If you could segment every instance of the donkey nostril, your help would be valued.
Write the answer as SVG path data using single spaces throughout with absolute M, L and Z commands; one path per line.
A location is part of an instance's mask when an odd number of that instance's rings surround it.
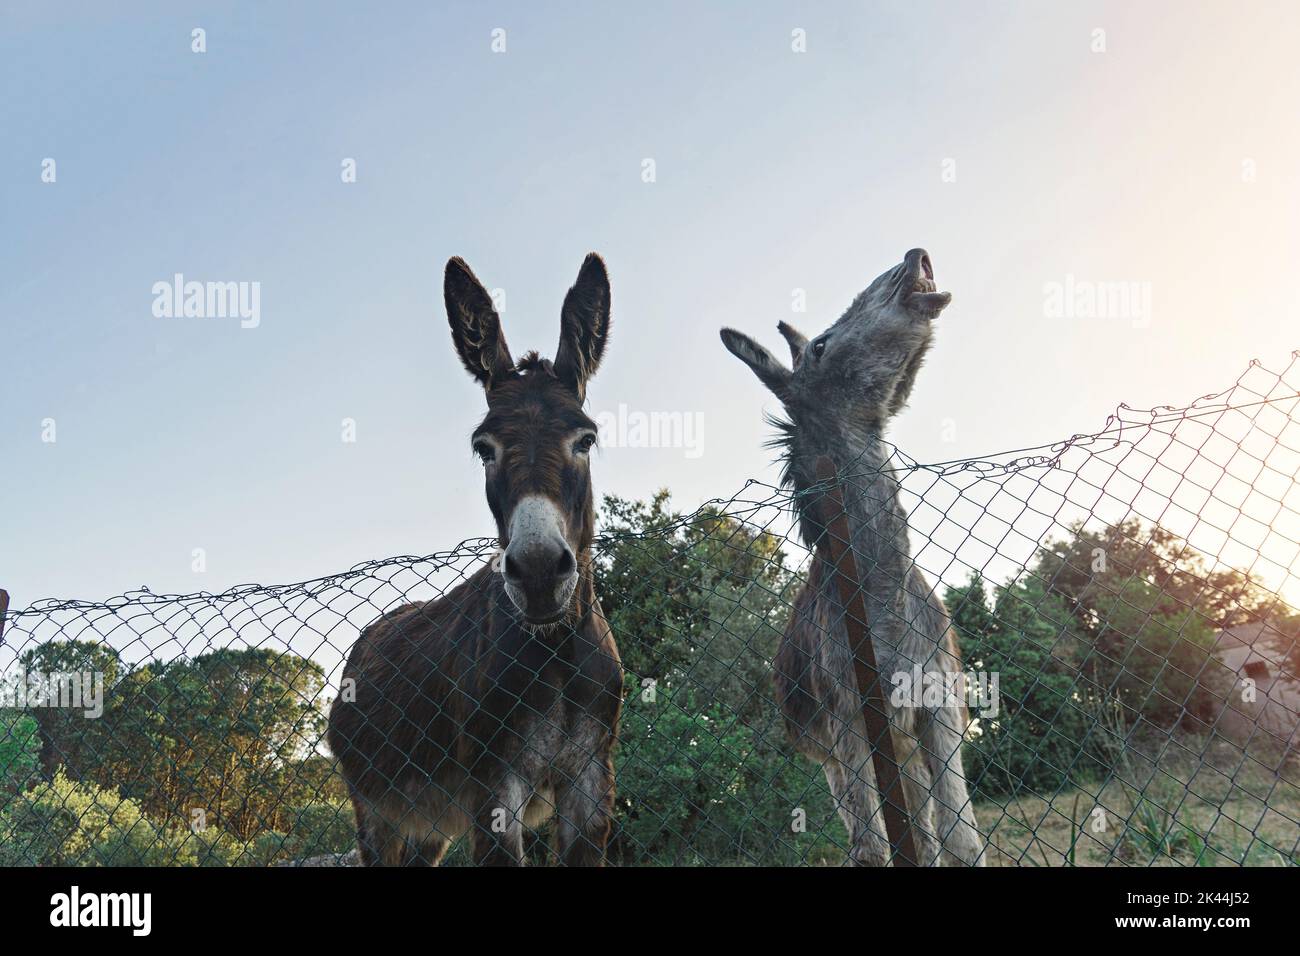
M 517 582 L 523 580 L 523 575 L 516 560 L 507 552 L 504 558 L 503 565 L 504 576 L 511 581 Z
M 555 577 L 566 577 L 572 573 L 576 568 L 574 557 L 569 549 L 565 548 L 561 552 L 556 562 L 555 569 Z

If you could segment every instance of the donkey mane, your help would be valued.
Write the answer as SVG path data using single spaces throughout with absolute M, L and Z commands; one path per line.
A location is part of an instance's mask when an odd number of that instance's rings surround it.
M 779 414 L 764 413 L 764 422 L 773 429 L 775 434 L 771 437 L 764 440 L 763 447 L 778 451 L 777 461 L 780 465 L 780 474 L 779 479 L 781 487 L 792 488 L 796 485 L 793 470 L 794 444 L 798 427 L 787 417 Z
M 798 523 L 801 537 L 806 545 L 812 547 L 821 539 L 825 531 L 820 515 L 800 493 L 818 484 L 814 471 L 816 457 L 820 454 L 832 455 L 832 445 L 842 448 L 845 443 L 838 437 L 810 441 L 809 430 L 796 424 L 789 416 L 766 412 L 763 418 L 775 433 L 762 444 L 778 452 L 776 460 L 780 467 L 779 486 L 795 493 L 788 504 Z M 876 475 L 870 464 L 874 451 L 878 451 L 883 440 L 878 434 L 868 432 L 860 456 L 852 462 L 841 462 L 845 477 L 851 474 L 858 479 L 869 480 Z M 827 433 L 834 427 L 833 421 L 821 425 Z
M 515 371 L 519 373 L 542 372 L 556 377 L 552 360 L 542 357 L 538 351 L 534 350 L 526 353 L 515 363 Z

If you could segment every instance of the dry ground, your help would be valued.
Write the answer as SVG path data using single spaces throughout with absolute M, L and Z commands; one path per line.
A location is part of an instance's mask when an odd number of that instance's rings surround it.
M 1124 865 L 1137 866 L 1300 865 L 1300 759 L 1211 745 L 1197 752 L 1189 747 L 1148 757 L 1136 750 L 1128 752 L 1105 785 L 1084 786 L 1051 796 L 1031 795 L 976 803 L 976 816 L 989 844 L 988 864 L 1001 866 Z

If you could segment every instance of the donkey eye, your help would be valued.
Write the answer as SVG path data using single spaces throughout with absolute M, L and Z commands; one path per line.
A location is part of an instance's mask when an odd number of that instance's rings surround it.
M 494 462 L 496 457 L 495 449 L 492 444 L 486 441 L 476 441 L 473 446 L 474 453 L 479 457 L 483 464 L 489 464 Z
M 574 443 L 573 450 L 575 454 L 587 454 L 594 445 L 597 439 L 595 434 L 591 433 L 586 433 Z
M 812 350 L 814 357 L 820 359 L 825 351 L 827 340 L 823 338 L 815 341 L 812 346 Z

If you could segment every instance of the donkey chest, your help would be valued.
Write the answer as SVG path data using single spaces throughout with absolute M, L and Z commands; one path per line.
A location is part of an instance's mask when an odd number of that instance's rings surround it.
M 519 746 L 511 763 L 522 775 L 536 786 L 543 786 L 553 778 L 560 781 L 575 779 L 577 774 L 593 757 L 606 749 L 602 744 L 607 733 L 600 721 L 585 711 L 575 708 L 568 701 L 558 700 L 548 711 L 531 714 L 517 729 Z
M 814 721 L 819 713 L 856 707 L 859 699 L 856 671 L 850 633 L 845 623 L 846 615 L 837 595 L 827 593 L 825 580 L 815 574 L 796 601 L 794 612 L 781 641 L 775 661 L 776 685 L 779 701 L 788 718 L 802 724 Z M 864 625 L 863 635 L 869 640 L 880 674 L 892 673 L 899 656 L 899 649 L 889 635 L 868 634 Z
M 561 754 L 576 737 L 584 737 L 588 723 L 599 722 L 600 700 L 584 692 L 594 683 L 582 668 L 561 659 L 554 659 L 548 662 L 512 669 L 511 677 L 493 679 L 496 693 L 491 694 L 492 719 L 509 729 L 509 736 L 518 741 L 523 751 L 544 755 L 549 760 Z

